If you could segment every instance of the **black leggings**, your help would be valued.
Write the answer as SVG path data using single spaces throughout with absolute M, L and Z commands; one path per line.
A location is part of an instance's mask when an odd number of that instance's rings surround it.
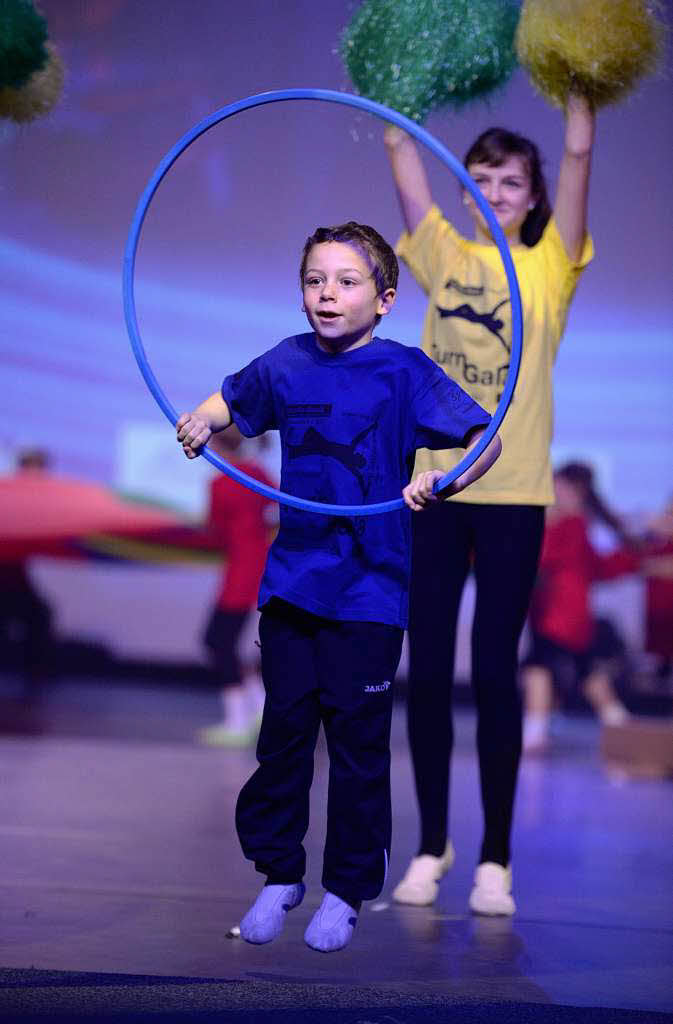
M 506 866 L 510 859 L 510 837 L 515 790 L 521 751 L 521 704 L 517 681 L 518 645 L 536 575 L 544 524 L 544 510 L 541 506 L 489 505 L 446 502 L 413 515 L 412 576 L 410 591 L 408 729 L 421 822 L 420 852 L 441 856 L 447 841 L 449 765 L 453 742 L 451 706 L 458 608 L 468 573 L 472 567 L 476 581 L 476 603 L 472 632 L 472 682 L 478 717 L 477 740 L 485 829 L 479 862 L 492 861 Z

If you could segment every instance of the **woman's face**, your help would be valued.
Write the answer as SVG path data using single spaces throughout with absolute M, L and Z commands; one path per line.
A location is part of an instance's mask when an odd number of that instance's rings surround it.
M 521 240 L 520 235 L 521 227 L 529 211 L 534 207 L 536 199 L 532 192 L 530 176 L 526 160 L 518 155 L 510 155 L 499 167 L 481 163 L 471 163 L 467 168 L 493 212 L 499 225 L 511 243 L 518 244 Z M 468 192 L 464 192 L 464 201 L 475 221 L 478 239 L 492 241 L 488 225 L 472 196 Z

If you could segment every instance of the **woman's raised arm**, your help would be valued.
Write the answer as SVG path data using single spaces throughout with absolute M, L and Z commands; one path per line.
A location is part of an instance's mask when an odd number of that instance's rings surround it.
M 412 234 L 426 215 L 432 204 L 432 199 L 427 175 L 415 142 L 409 135 L 396 125 L 388 124 L 384 131 L 384 141 L 391 167 L 404 222 L 408 232 Z
M 579 260 L 586 235 L 589 182 L 594 135 L 595 120 L 594 113 L 588 101 L 580 95 L 569 94 L 566 110 L 564 149 L 559 172 L 554 212 L 554 217 L 567 253 L 572 260 Z

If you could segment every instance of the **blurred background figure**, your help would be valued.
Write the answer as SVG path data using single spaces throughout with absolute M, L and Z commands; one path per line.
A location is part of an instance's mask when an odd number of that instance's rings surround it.
M 42 681 L 51 671 L 51 655 L 53 647 L 52 614 L 50 606 L 34 585 L 29 572 L 29 559 L 18 552 L 13 553 L 0 551 L 0 649 L 2 653 L 2 660 L 7 667 L 18 667 L 26 683 L 31 686 Z M 19 452 L 16 461 L 16 474 L 28 475 L 45 474 L 49 468 L 49 456 L 44 449 L 30 448 Z
M 272 532 L 271 518 L 275 503 L 241 485 L 220 472 L 211 482 L 208 524 L 211 536 L 226 559 L 218 595 L 204 634 L 204 641 L 220 683 L 223 715 L 221 721 L 200 730 L 197 735 L 200 742 L 212 746 L 239 747 L 254 744 L 258 733 L 264 702 L 264 691 L 259 672 L 258 648 L 251 638 L 251 626 L 257 618 L 257 597 Z M 237 468 L 269 486 L 275 485 L 261 464 L 252 458 L 241 457 L 242 436 L 233 423 L 228 429 L 210 439 L 210 447 Z
M 622 724 L 629 715 L 615 688 L 615 681 L 624 670 L 626 647 L 612 621 L 596 618 L 592 611 L 590 599 L 592 584 L 638 571 L 639 563 L 634 544 L 618 517 L 610 510 L 595 489 L 593 469 L 584 463 L 569 462 L 554 473 L 555 504 L 547 512 L 540 565 L 529 616 L 531 638 L 530 649 L 523 663 L 524 718 L 523 745 L 526 754 L 543 752 L 549 745 L 551 714 L 557 700 L 566 699 L 578 688 L 604 725 Z M 619 546 L 609 554 L 598 553 L 590 540 L 590 528 L 598 522 L 611 530 Z
M 646 583 L 645 614 L 645 651 L 655 658 L 654 675 L 658 688 L 664 691 L 670 686 L 673 667 L 673 497 L 663 511 L 648 524 L 646 538 L 648 556 L 643 564 Z

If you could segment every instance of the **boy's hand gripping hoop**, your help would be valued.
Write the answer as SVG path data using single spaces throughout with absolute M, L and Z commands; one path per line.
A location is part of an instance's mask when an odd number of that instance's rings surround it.
M 222 108 L 200 122 L 183 136 L 160 162 L 140 198 L 130 228 L 125 250 L 123 270 L 123 290 L 125 318 L 134 354 L 147 386 L 167 418 L 175 426 L 178 416 L 158 382 L 149 364 L 138 329 L 135 304 L 134 285 L 135 260 L 143 223 L 152 199 L 160 183 L 180 155 L 200 136 L 219 123 L 245 110 L 270 103 L 297 100 L 314 100 L 354 107 L 400 127 L 434 153 L 459 179 L 472 196 L 484 216 L 502 259 L 509 288 L 512 312 L 512 340 L 510 362 L 503 392 L 490 424 L 474 448 L 434 486 L 435 492 L 440 491 L 472 465 L 487 446 L 501 424 L 513 395 L 521 360 L 523 326 L 520 294 L 515 271 L 506 239 L 486 200 L 464 167 L 444 146 L 422 127 L 394 110 L 363 97 L 331 90 L 299 88 L 266 92 L 248 97 Z M 205 445 L 201 453 L 212 465 L 251 490 L 295 508 L 323 514 L 345 516 L 372 515 L 405 508 L 403 498 L 361 506 L 343 506 L 311 501 L 279 491 L 255 480 L 222 459 Z

